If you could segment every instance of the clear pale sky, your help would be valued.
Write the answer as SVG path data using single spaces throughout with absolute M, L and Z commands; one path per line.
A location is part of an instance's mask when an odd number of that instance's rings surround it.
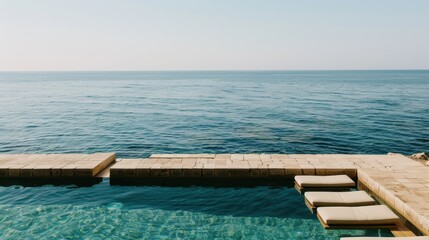
M 362 0 L 356 1 L 340 0 L 330 1 L 242 0 L 176 0 L 36 0 L 0 0 L 0 71 L 30 70 L 235 70 L 341 69 L 429 69 L 429 1 L 425 0 Z

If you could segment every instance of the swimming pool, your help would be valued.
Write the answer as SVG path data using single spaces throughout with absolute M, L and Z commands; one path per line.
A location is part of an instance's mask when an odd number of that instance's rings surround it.
M 388 230 L 324 230 L 316 218 L 306 207 L 302 197 L 293 188 L 260 186 L 252 188 L 234 187 L 196 187 L 122 186 L 111 186 L 107 178 L 101 182 L 90 187 L 78 187 L 74 185 L 59 186 L 47 185 L 35 187 L 26 187 L 15 185 L 0 187 L 0 239 L 164 239 L 324 239 L 338 239 L 342 236 L 392 236 Z

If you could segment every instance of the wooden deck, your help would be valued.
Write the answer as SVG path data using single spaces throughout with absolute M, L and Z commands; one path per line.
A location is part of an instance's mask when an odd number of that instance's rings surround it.
M 154 154 L 148 159 L 123 159 L 114 164 L 110 170 L 110 179 L 133 178 L 151 179 L 210 178 L 243 178 L 247 179 L 258 178 L 270 178 L 291 179 L 296 175 L 304 174 L 309 175 L 321 175 L 346 174 L 359 181 L 359 186 L 374 194 L 379 201 L 384 202 L 425 235 L 429 235 L 429 168 L 400 154 L 380 155 L 315 155 L 293 154 L 288 155 L 274 154 Z
M 94 177 L 102 171 L 109 165 L 115 161 L 116 157 L 115 153 L 97 153 L 93 154 L 0 154 L 0 178 L 89 178 Z

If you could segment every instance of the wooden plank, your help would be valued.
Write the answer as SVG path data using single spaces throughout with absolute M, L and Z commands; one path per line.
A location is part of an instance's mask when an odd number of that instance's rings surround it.
M 396 237 L 411 237 L 416 236 L 406 225 L 401 222 L 397 224 L 397 227 L 391 230 L 392 234 Z
M 363 229 L 361 230 L 370 229 L 396 229 L 398 225 L 394 224 L 374 225 L 362 225 L 358 224 L 354 225 L 350 224 L 344 225 L 337 224 L 333 225 L 329 225 L 323 221 L 323 220 L 318 213 L 317 216 L 322 226 L 326 229 Z
M 315 214 L 317 212 L 317 208 L 312 204 L 305 198 L 305 203 L 306 205 L 313 214 Z

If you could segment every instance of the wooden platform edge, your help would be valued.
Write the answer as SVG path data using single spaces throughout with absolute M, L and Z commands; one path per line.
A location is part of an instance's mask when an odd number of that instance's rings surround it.
M 319 192 L 328 191 L 335 192 L 339 192 L 352 191 L 350 190 L 356 188 L 354 187 L 303 187 L 299 185 L 295 180 L 294 182 L 294 186 L 295 188 L 301 195 L 305 193 L 306 192 L 312 191 L 313 192 Z
M 317 211 L 317 208 L 312 204 L 305 198 L 304 197 L 305 201 L 305 204 L 314 215 Z
M 409 229 L 404 223 L 401 222 L 397 224 L 396 228 L 392 229 L 391 228 L 391 233 L 396 237 L 413 237 L 417 235 Z
M 338 224 L 330 225 L 324 222 L 322 218 L 321 218 L 319 214 L 317 214 L 317 218 L 318 218 L 322 226 L 326 229 L 359 229 L 357 230 L 364 229 L 387 229 L 385 228 L 392 230 L 398 229 L 398 223 L 394 224 L 372 225 L 356 225 L 352 224 L 342 225 Z
M 101 162 L 94 168 L 92 173 L 92 177 L 96 177 L 107 169 L 113 164 L 116 162 L 116 153 L 102 153 L 105 154 L 111 154 Z M 102 154 L 100 153 L 95 153 L 98 154 Z

